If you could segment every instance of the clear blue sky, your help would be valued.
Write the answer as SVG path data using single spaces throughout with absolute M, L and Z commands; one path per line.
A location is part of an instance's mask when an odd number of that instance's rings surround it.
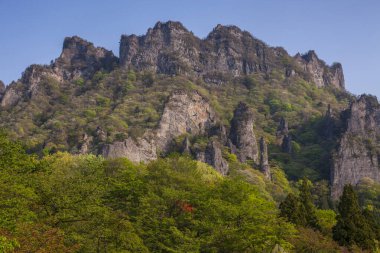
M 292 55 L 314 49 L 320 57 L 330 64 L 336 61 L 343 64 L 347 89 L 354 94 L 369 93 L 380 96 L 380 0 L 215 0 L 150 0 L 107 0 L 0 0 L 0 79 L 7 84 L 19 78 L 23 70 L 32 63 L 45 64 L 59 56 L 65 36 L 79 35 L 99 46 L 107 48 L 118 54 L 118 44 L 121 34 L 143 34 L 158 21 L 176 20 L 181 22 L 198 37 L 205 37 L 218 23 L 226 25 L 231 24 L 237 25 L 272 46 L 282 46 Z

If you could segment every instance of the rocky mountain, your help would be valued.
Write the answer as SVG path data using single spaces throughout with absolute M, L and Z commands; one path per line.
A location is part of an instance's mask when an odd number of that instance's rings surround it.
M 315 52 L 311 51 L 304 55 L 298 54 L 293 58 L 282 48 L 274 48 L 270 47 L 247 32 L 242 30 L 235 26 L 227 26 L 217 25 L 205 39 L 201 39 L 195 36 L 180 23 L 170 21 L 165 23 L 159 22 L 143 36 L 129 35 L 122 35 L 120 43 L 120 64 L 122 68 L 133 69 L 140 71 L 147 70 L 162 74 L 173 75 L 183 74 L 191 76 L 202 77 L 206 82 L 221 83 L 229 76 L 240 76 L 259 72 L 268 73 L 276 69 L 288 76 L 295 75 L 301 75 L 313 82 L 319 87 L 326 86 L 333 86 L 344 90 L 344 79 L 342 66 L 337 63 L 330 67 L 318 58 Z
M 246 164 L 262 172 L 269 181 L 272 177 L 272 165 L 280 167 L 294 180 L 306 176 L 315 181 L 330 179 L 333 199 L 341 194 L 344 184 L 357 184 L 364 176 L 379 181 L 377 153 L 379 116 L 377 100 L 373 97 L 363 96 L 353 103 L 354 97 L 346 91 L 342 66 L 338 63 L 329 66 L 312 51 L 302 55 L 291 56 L 282 48 L 269 46 L 238 27 L 218 25 L 203 39 L 197 37 L 180 23 L 171 21 L 165 23 L 159 22 L 144 35 L 121 35 L 119 58 L 108 51 L 76 36 L 65 38 L 61 55 L 49 65 L 32 65 L 26 69 L 21 78 L 6 87 L 0 82 L 0 124 L 13 138 L 25 141 L 29 150 L 44 154 L 65 151 L 77 154 L 91 153 L 111 158 L 126 157 L 135 162 L 147 162 L 174 152 L 184 153 L 213 167 L 223 175 L 228 175 L 235 168 L 234 163 Z M 343 110 L 342 117 L 337 117 Z
M 345 85 L 343 72 L 342 67 L 340 63 L 335 63 L 331 66 L 327 66 L 323 61 L 319 59 L 315 52 L 312 50 L 307 53 L 308 54 L 302 55 L 298 54 L 294 57 L 298 63 L 303 69 L 306 72 L 311 76 L 311 80 L 319 87 L 328 86 L 326 85 L 331 85 L 335 87 L 344 89 Z

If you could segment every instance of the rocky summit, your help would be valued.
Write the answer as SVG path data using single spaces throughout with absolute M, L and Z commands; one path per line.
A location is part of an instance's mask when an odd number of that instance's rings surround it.
M 182 74 L 191 76 L 202 77 L 206 82 L 219 83 L 224 82 L 224 75 L 231 76 L 247 75 L 259 72 L 268 73 L 277 68 L 287 76 L 296 75 L 303 76 L 313 82 L 319 87 L 326 86 L 334 86 L 344 90 L 344 79 L 342 67 L 338 62 L 330 67 L 318 58 L 315 52 L 311 51 L 304 55 L 298 54 L 292 58 L 283 48 L 274 48 L 255 38 L 249 33 L 235 26 L 229 26 L 217 25 L 208 35 L 205 39 L 200 39 L 178 22 L 170 22 L 163 23 L 159 22 L 143 36 L 129 35 L 122 35 L 120 43 L 120 65 L 124 68 L 131 68 L 139 70 L 148 70 L 163 74 L 172 75 Z

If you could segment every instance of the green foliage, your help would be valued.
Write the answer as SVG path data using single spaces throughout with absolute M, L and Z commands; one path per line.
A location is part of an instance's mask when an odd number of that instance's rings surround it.
M 292 240 L 294 247 L 294 252 L 299 253 L 330 253 L 349 252 L 347 251 L 343 251 L 336 242 L 335 242 L 330 238 L 325 236 L 319 232 L 309 228 L 299 228 L 299 236 Z
M 312 194 L 311 193 L 311 189 L 312 185 L 310 181 L 304 178 L 300 184 L 299 191 L 299 195 L 298 197 L 290 193 L 285 200 L 280 204 L 280 215 L 296 225 L 313 228 L 316 229 L 320 229 L 320 227 L 316 213 L 316 208 L 313 202 Z
M 288 220 L 288 221 L 294 223 L 292 224 L 304 225 L 307 223 L 306 218 L 302 212 L 302 209 L 301 204 L 298 197 L 291 193 L 290 193 L 283 202 L 282 201 L 279 207 L 280 209 L 280 215 Z
M 1 174 L 0 203 L 2 207 L 0 214 L 0 246 L 6 251 L 35 252 L 40 249 L 44 252 L 241 252 L 258 252 L 269 251 L 278 245 L 286 250 L 293 248 L 290 241 L 296 233 L 295 227 L 278 217 L 276 204 L 264 189 L 244 181 L 237 177 L 225 178 L 208 165 L 177 155 L 164 159 L 159 159 L 146 165 L 136 165 L 125 159 L 106 160 L 101 157 L 90 155 L 75 156 L 60 152 L 46 156 L 38 160 L 24 153 L 23 148 L 19 147 L 10 151 L 3 156 L 4 161 L 8 157 L 24 156 L 25 160 L 33 161 L 33 169 L 23 170 L 23 164 L 13 166 L 13 170 L 3 170 Z M 18 145 L 3 138 L 3 143 L 10 145 Z
M 76 85 L 82 87 L 84 84 L 84 79 L 83 78 L 79 78 L 75 80 L 74 83 Z
M 336 213 L 332 210 L 325 210 L 317 209 L 315 213 L 318 221 L 319 227 L 320 225 L 320 230 L 323 234 L 328 235 L 331 233 L 333 226 L 335 226 L 336 222 Z
M 352 186 L 347 184 L 344 188 L 344 190 L 339 202 L 338 207 L 337 224 L 333 228 L 333 238 L 342 245 L 348 246 L 357 245 L 362 248 L 370 250 L 374 250 L 377 246 L 375 240 L 375 234 L 371 227 L 371 225 L 363 214 L 358 202 L 357 196 Z
M 320 228 L 316 214 L 316 208 L 313 202 L 313 198 L 311 192 L 312 187 L 312 183 L 308 180 L 304 178 L 301 183 L 299 190 L 300 191 L 299 196 L 301 207 L 301 211 L 305 217 L 306 223 L 305 225 L 312 228 L 319 229 L 321 229 Z
M 10 252 L 14 252 L 15 248 L 17 248 L 19 245 L 17 241 L 15 240 L 8 239 L 8 238 L 4 236 L 0 236 L 0 252 L 5 253 Z

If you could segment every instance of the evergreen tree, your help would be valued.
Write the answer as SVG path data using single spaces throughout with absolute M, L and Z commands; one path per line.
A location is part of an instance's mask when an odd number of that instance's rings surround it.
M 298 197 L 291 193 L 290 193 L 282 203 L 281 202 L 279 207 L 280 211 L 280 216 L 285 218 L 290 222 L 297 225 L 301 225 L 302 226 L 306 224 L 306 221 L 305 216 L 301 211 L 301 205 Z
M 281 203 L 279 207 L 281 216 L 287 218 L 287 220 L 297 225 L 305 227 L 309 227 L 317 229 L 320 229 L 317 218 L 316 213 L 316 208 L 313 202 L 311 191 L 311 183 L 308 179 L 303 179 L 300 188 L 300 193 L 298 197 L 293 194 L 289 194 L 285 200 Z
M 317 229 L 321 229 L 320 228 L 316 214 L 316 208 L 313 202 L 313 200 L 311 192 L 312 185 L 310 181 L 308 179 L 304 178 L 302 181 L 300 188 L 299 201 L 300 199 L 301 213 L 306 217 L 304 218 L 306 222 L 305 226 Z
M 333 238 L 340 244 L 346 246 L 351 246 L 355 245 L 355 244 L 364 249 L 368 249 L 373 250 L 375 247 L 375 235 L 371 228 L 370 224 L 363 214 L 361 209 L 359 205 L 357 196 L 352 186 L 350 185 L 345 185 L 344 190 L 339 202 L 338 207 L 337 224 L 333 228 Z

